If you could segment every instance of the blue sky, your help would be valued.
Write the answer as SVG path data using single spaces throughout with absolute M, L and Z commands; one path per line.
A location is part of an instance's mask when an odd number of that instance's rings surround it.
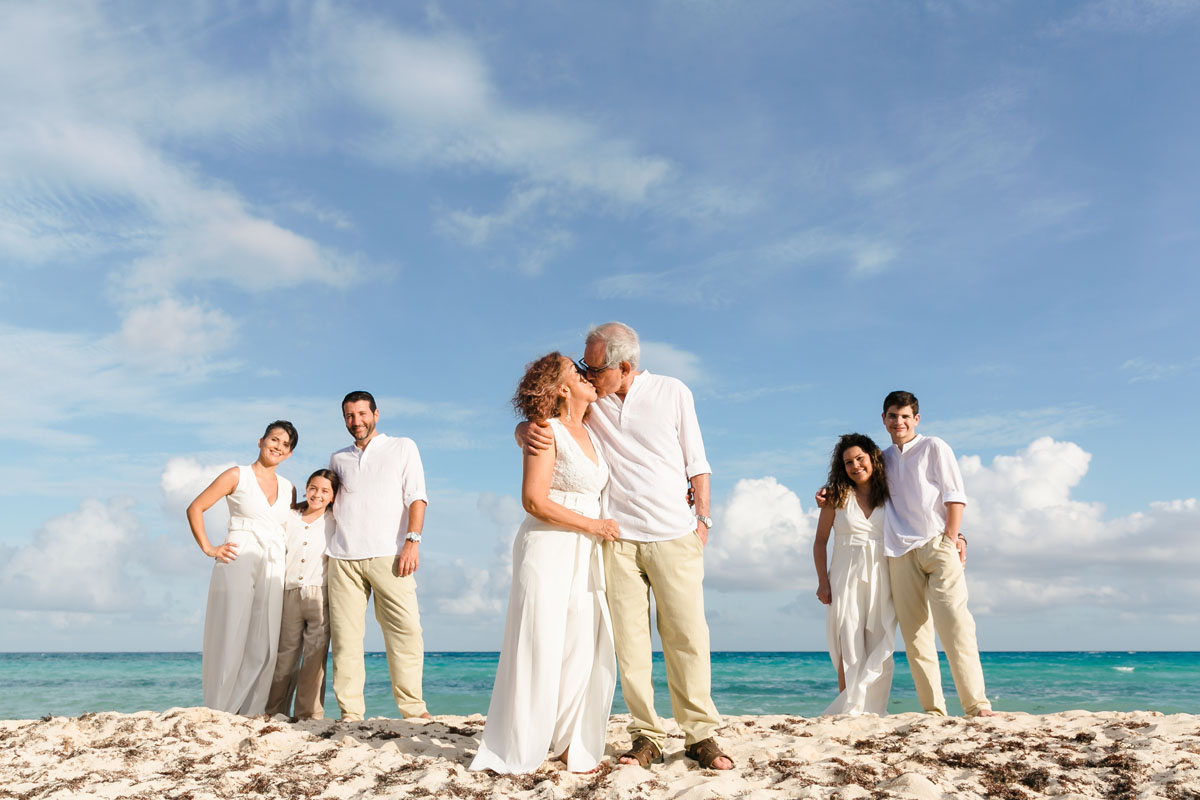
M 525 363 L 553 348 L 579 356 L 587 325 L 619 318 L 642 333 L 645 366 L 691 384 L 713 468 L 717 526 L 705 561 L 714 649 L 824 649 L 823 609 L 813 597 L 813 497 L 838 434 L 857 429 L 885 442 L 878 404 L 889 389 L 907 388 L 922 398 L 922 432 L 944 436 L 958 452 L 967 481 L 971 590 L 983 649 L 1194 649 L 1200 603 L 1194 403 L 1200 384 L 1196 332 L 1200 116 L 1197 2 L 962 3 L 378 3 L 0 3 L 0 352 L 0 640 L 6 650 L 198 650 L 209 566 L 188 535 L 182 508 L 222 467 L 251 460 L 264 423 L 285 416 L 301 429 L 300 447 L 281 472 L 298 483 L 348 441 L 337 404 L 347 390 L 369 388 L 381 401 L 381 431 L 412 437 L 422 449 L 431 495 L 419 582 L 429 650 L 498 648 L 520 476 L 508 399 Z

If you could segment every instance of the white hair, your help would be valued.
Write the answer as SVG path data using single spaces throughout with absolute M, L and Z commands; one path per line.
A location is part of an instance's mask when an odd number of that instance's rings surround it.
M 585 346 L 599 340 L 605 347 L 604 364 L 591 366 L 607 368 L 617 367 L 621 362 L 628 362 L 635 371 L 638 367 L 640 358 L 640 345 L 637 333 L 631 327 L 620 322 L 613 321 L 590 327 L 585 342 Z

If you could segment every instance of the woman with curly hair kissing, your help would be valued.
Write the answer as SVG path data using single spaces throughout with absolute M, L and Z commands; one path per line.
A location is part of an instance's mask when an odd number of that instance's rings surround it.
M 604 753 L 607 725 L 615 688 L 616 668 L 613 640 L 605 593 L 600 543 L 617 539 L 620 530 L 612 519 L 600 519 L 601 493 L 609 479 L 608 467 L 583 421 L 597 393 L 571 360 L 554 351 L 529 365 L 512 401 L 518 413 L 528 420 L 549 420 L 555 444 L 547 450 L 523 454 L 522 502 L 528 514 L 513 544 L 513 573 L 504 637 L 491 701 L 479 750 L 470 768 L 505 773 L 534 772 L 551 752 L 573 772 L 595 770 Z
M 884 506 L 888 493 L 882 452 L 868 436 L 854 433 L 841 436 L 833 452 L 826 489 L 826 500 L 819 517 L 814 548 L 814 558 L 818 579 L 817 599 L 830 607 L 827 614 L 827 637 L 832 661 L 837 668 L 840 693 L 824 714 L 886 714 L 892 679 L 896 617 L 891 597 L 888 565 L 883 542 Z M 835 534 L 832 561 L 827 569 L 827 545 L 831 530 Z

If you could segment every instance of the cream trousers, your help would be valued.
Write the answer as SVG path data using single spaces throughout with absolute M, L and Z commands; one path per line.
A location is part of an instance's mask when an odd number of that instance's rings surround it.
M 328 559 L 328 580 L 333 658 L 333 687 L 343 720 L 362 719 L 365 713 L 364 689 L 365 677 L 364 653 L 365 615 L 368 599 L 374 594 L 375 616 L 382 630 L 393 694 L 398 709 L 404 718 L 419 716 L 427 712 L 422 698 L 423 640 L 418 611 L 415 580 L 412 576 L 398 577 L 396 570 L 397 558 L 389 556 L 357 560 Z
M 968 596 L 964 573 L 956 548 L 944 535 L 940 535 L 901 556 L 888 558 L 892 597 L 919 701 L 926 712 L 946 715 L 934 629 L 946 654 L 959 698 L 966 714 L 972 716 L 991 707 L 986 695 L 976 636 L 975 622 L 967 607 Z
M 649 595 L 653 591 L 674 719 L 685 734 L 685 746 L 713 737 L 721 719 L 711 698 L 709 632 L 704 611 L 702 582 L 704 574 L 703 546 L 696 534 L 692 533 L 664 542 L 638 542 L 622 540 L 604 544 L 605 574 L 623 697 L 632 717 L 628 730 L 633 738 L 646 737 L 662 748 L 666 739 L 665 729 L 655 710 L 651 678 L 652 666 Z
M 266 710 L 267 715 L 282 714 L 302 719 L 321 719 L 324 715 L 324 702 L 326 683 L 326 664 L 330 640 L 329 606 L 326 586 L 312 585 L 284 590 L 278 652 L 274 675 Z

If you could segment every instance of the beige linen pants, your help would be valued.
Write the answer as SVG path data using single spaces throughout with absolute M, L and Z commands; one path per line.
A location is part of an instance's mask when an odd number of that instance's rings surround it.
M 423 642 L 418 610 L 415 579 L 411 576 L 399 577 L 396 571 L 397 557 L 387 556 L 358 560 L 328 559 L 328 580 L 333 657 L 333 687 L 343 720 L 361 720 L 365 712 L 364 690 L 365 676 L 364 652 L 365 614 L 368 599 L 374 594 L 375 616 L 382 630 L 393 694 L 398 709 L 404 718 L 419 716 L 427 712 L 422 698 Z
M 934 629 L 944 648 L 964 712 L 970 717 L 991 706 L 986 695 L 976 636 L 975 622 L 967 607 L 968 597 L 964 572 L 955 546 L 942 534 L 901 556 L 888 558 L 892 597 L 919 701 L 927 713 L 946 715 Z
M 693 532 L 665 542 L 639 542 L 620 540 L 603 545 L 608 599 L 623 696 L 633 718 L 628 728 L 632 738 L 647 737 L 661 749 L 666 741 L 665 729 L 655 710 L 651 678 L 652 664 L 649 592 L 653 590 L 673 714 L 685 737 L 685 746 L 712 737 L 721 720 L 711 697 L 709 630 L 705 619 L 702 586 L 704 572 L 703 545 Z
M 267 715 L 290 714 L 300 719 L 321 719 L 324 715 L 324 702 L 326 683 L 326 664 L 330 638 L 329 605 L 326 586 L 312 585 L 284 590 L 278 654 L 274 675 L 266 710 Z M 294 708 L 292 702 L 293 693 L 295 697 Z

